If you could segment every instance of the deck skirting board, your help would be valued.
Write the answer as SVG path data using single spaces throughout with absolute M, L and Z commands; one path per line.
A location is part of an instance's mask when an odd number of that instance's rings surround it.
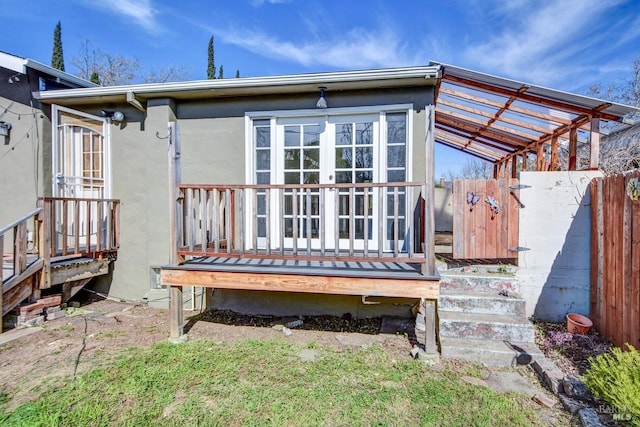
M 437 299 L 439 295 L 439 280 L 353 277 L 263 273 L 210 271 L 181 269 L 175 268 L 161 270 L 161 281 L 163 285 L 172 287 L 193 286 L 222 289 L 312 293 L 325 294 L 411 298 Z

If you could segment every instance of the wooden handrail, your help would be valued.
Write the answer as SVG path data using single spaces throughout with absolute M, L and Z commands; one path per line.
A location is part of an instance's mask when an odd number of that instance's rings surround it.
M 12 229 L 19 224 L 39 214 L 43 211 L 43 208 L 39 208 L 35 209 L 29 213 L 24 215 L 16 220 L 0 229 L 0 235 L 4 234 L 8 231 Z
M 427 263 L 423 248 L 428 247 L 425 239 L 432 239 L 421 231 L 423 210 L 419 201 L 425 190 L 425 182 L 393 182 L 389 183 L 299 184 L 253 185 L 233 184 L 178 184 L 176 198 L 178 217 L 175 225 L 177 240 L 175 249 L 179 263 L 184 261 L 186 256 L 215 256 L 278 259 L 321 260 Z M 340 230 L 347 234 L 340 235 Z
M 232 189 L 306 189 L 335 188 L 340 188 L 347 189 L 351 188 L 392 187 L 418 187 L 424 185 L 424 182 L 416 181 L 411 182 L 397 182 L 375 183 L 346 183 L 324 184 L 223 184 L 180 184 L 176 187 L 180 190 L 193 189 L 215 190 Z

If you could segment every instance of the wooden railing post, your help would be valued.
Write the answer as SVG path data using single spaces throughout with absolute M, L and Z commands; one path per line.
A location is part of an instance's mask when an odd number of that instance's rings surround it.
M 40 289 L 47 289 L 51 287 L 50 259 L 51 257 L 51 228 L 50 221 L 52 220 L 51 215 L 51 201 L 47 201 L 43 199 L 39 199 L 38 204 L 43 210 L 39 215 L 38 228 L 39 226 L 39 241 L 38 250 L 39 256 L 43 261 L 43 267 L 40 273 Z
M 27 262 L 27 224 L 26 219 L 15 226 L 14 231 L 14 274 L 18 275 L 23 272 L 26 268 Z

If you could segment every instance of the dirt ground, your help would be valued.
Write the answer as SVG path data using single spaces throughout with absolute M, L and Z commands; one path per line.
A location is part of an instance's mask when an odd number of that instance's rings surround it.
M 169 333 L 169 311 L 133 304 L 102 300 L 85 304 L 77 311 L 85 314 L 48 321 L 42 325 L 42 330 L 0 346 L 0 392 L 12 397 L 5 407 L 11 409 L 37 397 L 43 386 L 61 381 L 67 381 L 77 374 L 85 372 L 99 365 L 121 350 L 131 347 L 145 346 L 168 339 Z M 261 323 L 266 326 L 247 326 L 233 318 L 213 318 L 203 316 L 187 322 L 189 340 L 208 339 L 231 344 L 249 339 L 263 340 L 268 339 L 280 339 L 302 344 L 315 342 L 318 346 L 343 351 L 354 345 L 380 344 L 392 359 L 410 358 L 411 342 L 404 334 L 384 334 L 376 335 L 348 332 L 332 332 L 312 330 L 292 329 L 292 334 L 288 336 L 270 326 L 274 319 L 266 319 Z M 198 313 L 188 312 L 184 313 L 187 320 Z

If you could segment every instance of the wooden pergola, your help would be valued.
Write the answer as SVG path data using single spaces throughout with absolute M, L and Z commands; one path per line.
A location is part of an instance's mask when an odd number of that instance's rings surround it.
M 441 75 L 436 88 L 436 107 L 435 140 L 440 143 L 494 164 L 494 178 L 515 177 L 518 170 L 554 171 L 558 170 L 599 169 L 600 120 L 619 121 L 630 111 L 627 106 L 514 81 L 445 64 L 431 62 L 441 67 Z M 588 156 L 579 160 L 579 149 L 581 145 L 588 146 Z M 559 155 L 561 150 L 567 150 L 564 156 Z M 567 162 L 561 162 L 561 157 L 567 158 Z

